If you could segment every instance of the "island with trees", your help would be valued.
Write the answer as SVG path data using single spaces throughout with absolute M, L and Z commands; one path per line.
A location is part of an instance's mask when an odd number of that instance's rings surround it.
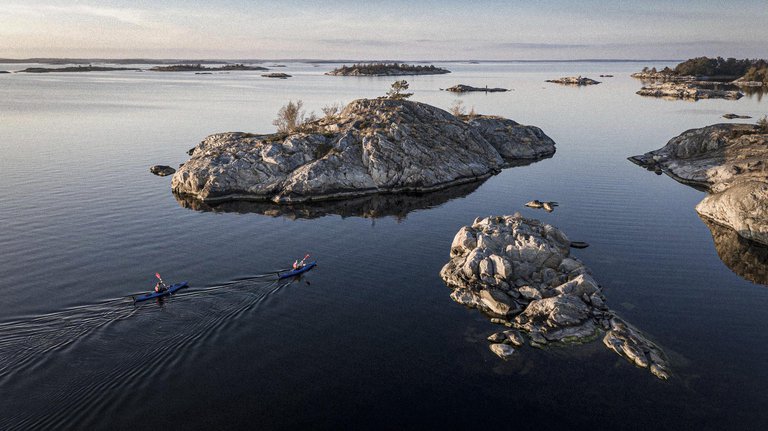
M 159 72 L 201 72 L 224 71 L 265 71 L 270 69 L 260 66 L 249 66 L 242 64 L 229 64 L 217 67 L 212 67 L 204 66 L 201 64 L 174 64 L 176 65 L 160 66 L 153 67 L 148 70 Z
M 437 67 L 433 65 L 411 65 L 403 63 L 394 63 L 360 63 L 350 66 L 344 65 L 331 71 L 326 73 L 326 75 L 341 76 L 388 76 L 411 75 L 423 75 L 446 74 L 451 72 L 446 69 Z
M 18 71 L 24 73 L 40 73 L 63 72 L 69 73 L 82 72 L 92 72 L 115 71 L 138 71 L 142 69 L 136 68 L 93 66 L 89 65 L 90 66 L 78 66 L 54 68 L 33 67 Z
M 644 80 L 660 81 L 704 81 L 730 83 L 737 85 L 760 86 L 768 85 L 768 61 L 763 59 L 746 59 L 738 60 L 734 58 L 725 59 L 721 57 L 712 58 L 706 57 L 697 57 L 680 63 L 673 68 L 666 67 L 661 70 L 646 67 L 640 72 L 632 74 L 632 77 Z

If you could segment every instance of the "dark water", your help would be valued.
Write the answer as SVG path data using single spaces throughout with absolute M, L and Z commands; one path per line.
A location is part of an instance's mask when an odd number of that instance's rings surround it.
M 631 165 L 625 157 L 655 149 L 686 129 L 720 122 L 724 112 L 761 116 L 768 109 L 756 94 L 734 101 L 665 101 L 633 95 L 641 84 L 627 76 L 647 64 L 607 63 L 448 64 L 453 74 L 409 78 L 415 99 L 446 108 L 458 97 L 438 90 L 459 83 L 513 88 L 509 93 L 460 96 L 466 106 L 539 126 L 558 143 L 555 157 L 530 166 L 508 169 L 484 182 L 430 195 L 382 197 L 322 206 L 282 207 L 234 204 L 212 208 L 177 200 L 169 191 L 169 179 L 149 175 L 149 165 L 184 163 L 187 150 L 209 133 L 234 130 L 270 131 L 275 112 L 286 100 L 301 98 L 309 109 L 384 93 L 392 79 L 321 76 L 329 65 L 289 64 L 290 80 L 267 80 L 254 73 L 203 75 L 124 72 L 83 74 L 7 75 L 0 76 L 0 395 L 0 429 L 401 429 L 494 427 L 524 429 L 761 429 L 768 427 L 768 368 L 768 288 L 763 285 L 766 253 L 749 248 L 749 264 L 740 264 L 738 246 L 724 234 L 713 235 L 693 210 L 702 193 Z M 674 378 L 664 383 L 607 350 L 601 343 L 542 351 L 525 347 L 513 360 L 502 362 L 488 350 L 485 337 L 496 329 L 487 318 L 452 302 L 439 274 L 455 232 L 476 217 L 517 212 L 552 223 L 591 247 L 575 251 L 605 287 L 609 305 L 662 346 L 672 359 Z M 191 286 L 166 300 L 134 307 L 125 295 L 150 289 L 156 270 L 168 281 L 188 280 Z M 272 274 L 309 251 L 320 263 L 302 279 L 279 283 Z M 597 86 L 575 89 L 542 82 L 546 79 L 577 74 L 593 77 L 602 73 L 616 74 Z M 561 204 L 551 215 L 522 206 L 530 199 L 555 200 Z M 1 69 L 22 69 L 28 65 L 2 65 Z

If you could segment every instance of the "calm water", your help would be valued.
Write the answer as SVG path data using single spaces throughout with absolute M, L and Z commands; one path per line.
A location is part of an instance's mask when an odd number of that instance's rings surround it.
M 768 289 L 754 276 L 733 273 L 719 258 L 710 231 L 693 210 L 702 193 L 632 165 L 625 157 L 658 148 L 682 131 L 722 121 L 720 115 L 730 112 L 758 117 L 768 112 L 768 104 L 755 94 L 738 101 L 668 101 L 635 96 L 641 84 L 628 76 L 646 63 L 548 63 L 448 64 L 453 74 L 408 78 L 416 100 L 447 108 L 458 98 L 481 113 L 501 115 L 540 127 L 558 143 L 556 157 L 529 166 L 509 169 L 483 183 L 431 195 L 372 199 L 314 207 L 283 208 L 266 205 L 227 205 L 213 209 L 175 200 L 168 179 L 149 175 L 149 165 L 183 163 L 188 150 L 208 134 L 224 131 L 269 132 L 276 110 L 289 99 L 302 99 L 311 111 L 328 104 L 384 94 L 393 79 L 322 76 L 333 65 L 288 64 L 289 80 L 269 80 L 254 72 L 206 75 L 140 72 L 0 76 L 0 429 L 400 429 L 497 427 L 523 429 L 761 429 L 768 427 L 768 367 Z M 453 303 L 439 276 L 455 232 L 476 217 L 517 212 L 552 223 L 592 247 L 575 251 L 604 286 L 610 307 L 656 340 L 672 358 L 674 378 L 664 383 L 609 351 L 599 343 L 541 351 L 525 347 L 512 361 L 502 362 L 488 350 L 485 337 L 497 329 L 482 314 Z M 125 295 L 150 289 L 156 270 L 168 281 L 189 280 L 191 287 L 168 300 L 134 307 Z M 320 264 L 302 280 L 280 284 L 271 275 L 308 251 Z M 617 75 L 592 88 L 568 88 L 542 82 L 546 79 L 579 74 L 592 77 L 607 73 Z M 458 83 L 509 87 L 510 93 L 454 95 L 438 90 Z M 522 206 L 534 198 L 561 202 L 551 215 Z M 765 268 L 765 253 L 757 252 L 750 267 Z M 31 65 L 0 65 L 0 70 L 17 70 Z

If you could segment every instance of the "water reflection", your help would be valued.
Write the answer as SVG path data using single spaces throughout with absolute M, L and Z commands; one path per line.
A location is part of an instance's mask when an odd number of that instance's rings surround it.
M 744 86 L 739 88 L 741 92 L 745 94 L 749 98 L 755 98 L 760 103 L 766 90 L 766 86 L 755 87 L 757 86 Z
M 768 285 L 768 247 L 759 244 L 739 236 L 735 230 L 718 224 L 702 217 L 702 219 L 711 232 L 716 250 L 721 260 L 734 272 L 743 278 L 754 283 Z
M 233 201 L 216 204 L 207 204 L 191 197 L 173 194 L 180 206 L 198 211 L 246 213 L 255 213 L 275 217 L 284 217 L 290 219 L 311 219 L 323 217 L 327 215 L 339 215 L 343 217 L 356 217 L 371 218 L 394 217 L 400 220 L 405 219 L 408 213 L 416 210 L 432 208 L 443 204 L 451 200 L 464 197 L 475 191 L 485 180 L 480 180 L 438 191 L 420 194 L 379 194 L 343 200 L 291 204 L 278 204 L 271 202 Z

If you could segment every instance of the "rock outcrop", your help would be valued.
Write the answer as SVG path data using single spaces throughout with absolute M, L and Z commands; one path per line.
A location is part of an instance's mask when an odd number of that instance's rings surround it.
M 702 216 L 733 229 L 744 238 L 768 245 L 768 132 L 755 125 L 743 124 L 717 124 L 707 127 L 689 130 L 669 141 L 663 148 L 638 156 L 630 157 L 631 161 L 645 167 L 660 170 L 680 182 L 705 190 L 710 193 L 695 209 Z
M 744 96 L 742 92 L 735 90 L 730 90 L 710 88 L 704 88 L 694 83 L 678 82 L 665 82 L 646 85 L 636 92 L 637 95 L 645 96 L 676 99 L 687 99 L 691 100 L 721 98 L 722 99 L 736 100 Z
M 150 172 L 155 175 L 160 176 L 164 176 L 173 175 L 176 171 L 175 169 L 169 166 L 163 165 L 154 165 L 150 167 Z
M 462 227 L 452 242 L 449 261 L 441 270 L 441 277 L 453 291 L 451 297 L 457 302 L 480 310 L 490 316 L 494 322 L 501 323 L 526 333 L 532 346 L 541 347 L 549 344 L 589 342 L 604 334 L 603 341 L 605 345 L 637 366 L 648 369 L 659 378 L 666 379 L 669 375 L 669 366 L 663 352 L 638 330 L 621 320 L 606 305 L 606 300 L 599 285 L 582 262 L 570 255 L 570 241 L 564 233 L 550 225 L 517 215 L 479 218 L 470 226 Z M 514 351 L 493 346 L 503 343 L 519 346 L 524 343 L 513 334 L 495 334 L 488 338 L 495 353 L 506 360 Z
M 441 109 L 417 102 L 379 98 L 357 100 L 348 104 L 341 113 L 302 125 L 290 134 L 255 135 L 244 133 L 225 133 L 209 136 L 191 151 L 191 159 L 183 165 L 173 177 L 172 189 L 175 193 L 194 197 L 207 203 L 241 199 L 288 203 L 348 198 L 379 193 L 428 192 L 488 177 L 506 167 L 550 157 L 555 153 L 555 143 L 537 127 L 521 125 L 511 120 L 490 116 L 456 117 Z
M 459 84 L 445 89 L 445 91 L 453 92 L 457 93 L 472 92 L 505 92 L 510 91 L 505 88 L 481 87 L 475 87 L 463 84 Z
M 730 113 L 722 115 L 723 118 L 730 119 L 749 119 L 753 117 L 746 115 L 741 115 Z
M 595 85 L 601 82 L 585 77 L 577 76 L 579 77 L 565 77 L 557 79 L 550 80 L 546 80 L 546 82 L 555 83 L 566 85 L 574 85 L 578 86 Z

